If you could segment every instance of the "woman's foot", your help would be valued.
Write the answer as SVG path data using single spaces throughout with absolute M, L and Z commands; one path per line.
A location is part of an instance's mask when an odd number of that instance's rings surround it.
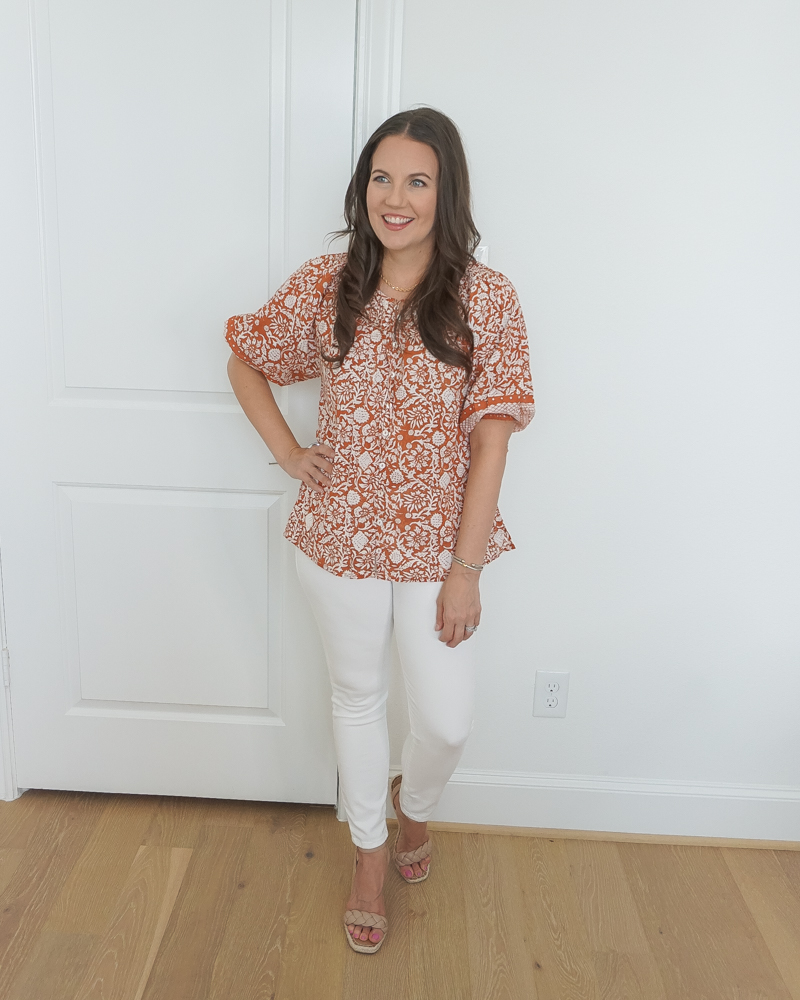
M 395 848 L 397 853 L 405 853 L 419 848 L 427 839 L 427 822 L 417 822 L 405 816 L 400 807 L 399 800 L 399 791 L 401 782 L 397 781 L 392 790 L 392 801 L 400 828 L 400 834 Z M 417 863 L 413 863 L 402 869 L 403 875 L 407 878 L 417 878 L 424 875 L 430 863 L 430 854 Z
M 358 909 L 385 916 L 385 906 L 383 892 L 383 887 L 388 866 L 388 840 L 379 851 L 363 851 L 357 847 L 357 860 L 351 893 L 346 904 L 346 909 Z M 354 940 L 371 944 L 379 943 L 385 933 L 380 929 L 367 926 L 348 924 L 347 929 Z

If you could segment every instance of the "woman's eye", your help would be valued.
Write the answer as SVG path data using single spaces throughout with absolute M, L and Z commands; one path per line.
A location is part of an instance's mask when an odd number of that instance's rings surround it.
M 378 175 L 373 178 L 373 181 L 387 181 L 386 177 L 382 175 Z
M 412 181 L 412 185 L 414 185 L 425 186 L 425 182 L 418 178 L 417 178 Z

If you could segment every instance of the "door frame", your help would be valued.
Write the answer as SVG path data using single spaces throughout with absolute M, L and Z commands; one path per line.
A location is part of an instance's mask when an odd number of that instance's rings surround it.
M 3 695 L 0 699 L 0 768 L 3 777 L 2 798 L 6 801 L 14 800 L 24 791 L 18 788 L 16 778 L 16 765 L 13 736 L 12 703 L 10 680 L 10 657 L 7 638 L 2 563 L 2 551 L 0 547 L 0 647 L 2 651 L 2 659 Z

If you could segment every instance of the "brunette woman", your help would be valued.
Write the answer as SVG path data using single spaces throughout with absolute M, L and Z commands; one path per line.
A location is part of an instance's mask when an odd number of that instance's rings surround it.
M 389 855 L 407 883 L 428 878 L 433 848 L 426 824 L 460 758 L 472 726 L 478 650 L 474 636 L 481 619 L 479 581 L 483 566 L 514 546 L 497 508 L 509 437 L 529 424 L 534 408 L 525 325 L 515 289 L 506 277 L 473 259 L 479 236 L 472 219 L 467 163 L 458 130 L 450 119 L 434 109 L 420 108 L 393 115 L 374 132 L 361 153 L 344 201 L 348 252 L 315 257 L 297 270 L 258 313 L 234 316 L 227 323 L 230 381 L 243 409 L 282 468 L 302 484 L 284 534 L 296 547 L 296 567 L 322 637 L 332 688 L 333 726 L 342 801 L 356 849 L 351 893 L 344 916 L 348 944 L 357 951 L 373 954 L 382 945 L 388 927 L 382 889 Z M 408 700 L 410 731 L 402 748 L 401 771 L 390 785 L 400 833 L 390 849 L 386 817 L 389 746 L 386 716 L 392 630 L 396 637 Z M 276 405 L 269 383 L 286 384 L 321 377 L 317 441 L 309 447 L 299 445 Z

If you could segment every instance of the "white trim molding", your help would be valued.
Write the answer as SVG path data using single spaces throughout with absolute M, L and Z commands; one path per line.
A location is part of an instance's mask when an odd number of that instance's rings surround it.
M 272 295 L 285 280 L 288 255 L 288 226 L 287 222 L 289 130 L 291 7 L 289 0 L 271 0 L 270 19 L 270 135 L 269 158 L 269 291 Z
M 364 143 L 378 125 L 400 109 L 400 93 L 403 29 L 403 0 L 357 0 L 356 41 L 353 129 L 353 169 Z
M 10 663 L 5 622 L 4 599 L 2 572 L 2 559 L 0 553 L 0 647 L 2 651 L 2 697 L 0 697 L 0 772 L 2 776 L 2 799 L 8 801 L 18 798 L 21 792 L 17 785 L 16 776 L 10 679 Z
M 792 786 L 752 785 L 728 783 L 464 769 L 456 769 L 444 791 L 432 820 L 438 822 L 550 829 L 683 837 L 735 838 L 749 840 L 800 841 L 800 788 Z

